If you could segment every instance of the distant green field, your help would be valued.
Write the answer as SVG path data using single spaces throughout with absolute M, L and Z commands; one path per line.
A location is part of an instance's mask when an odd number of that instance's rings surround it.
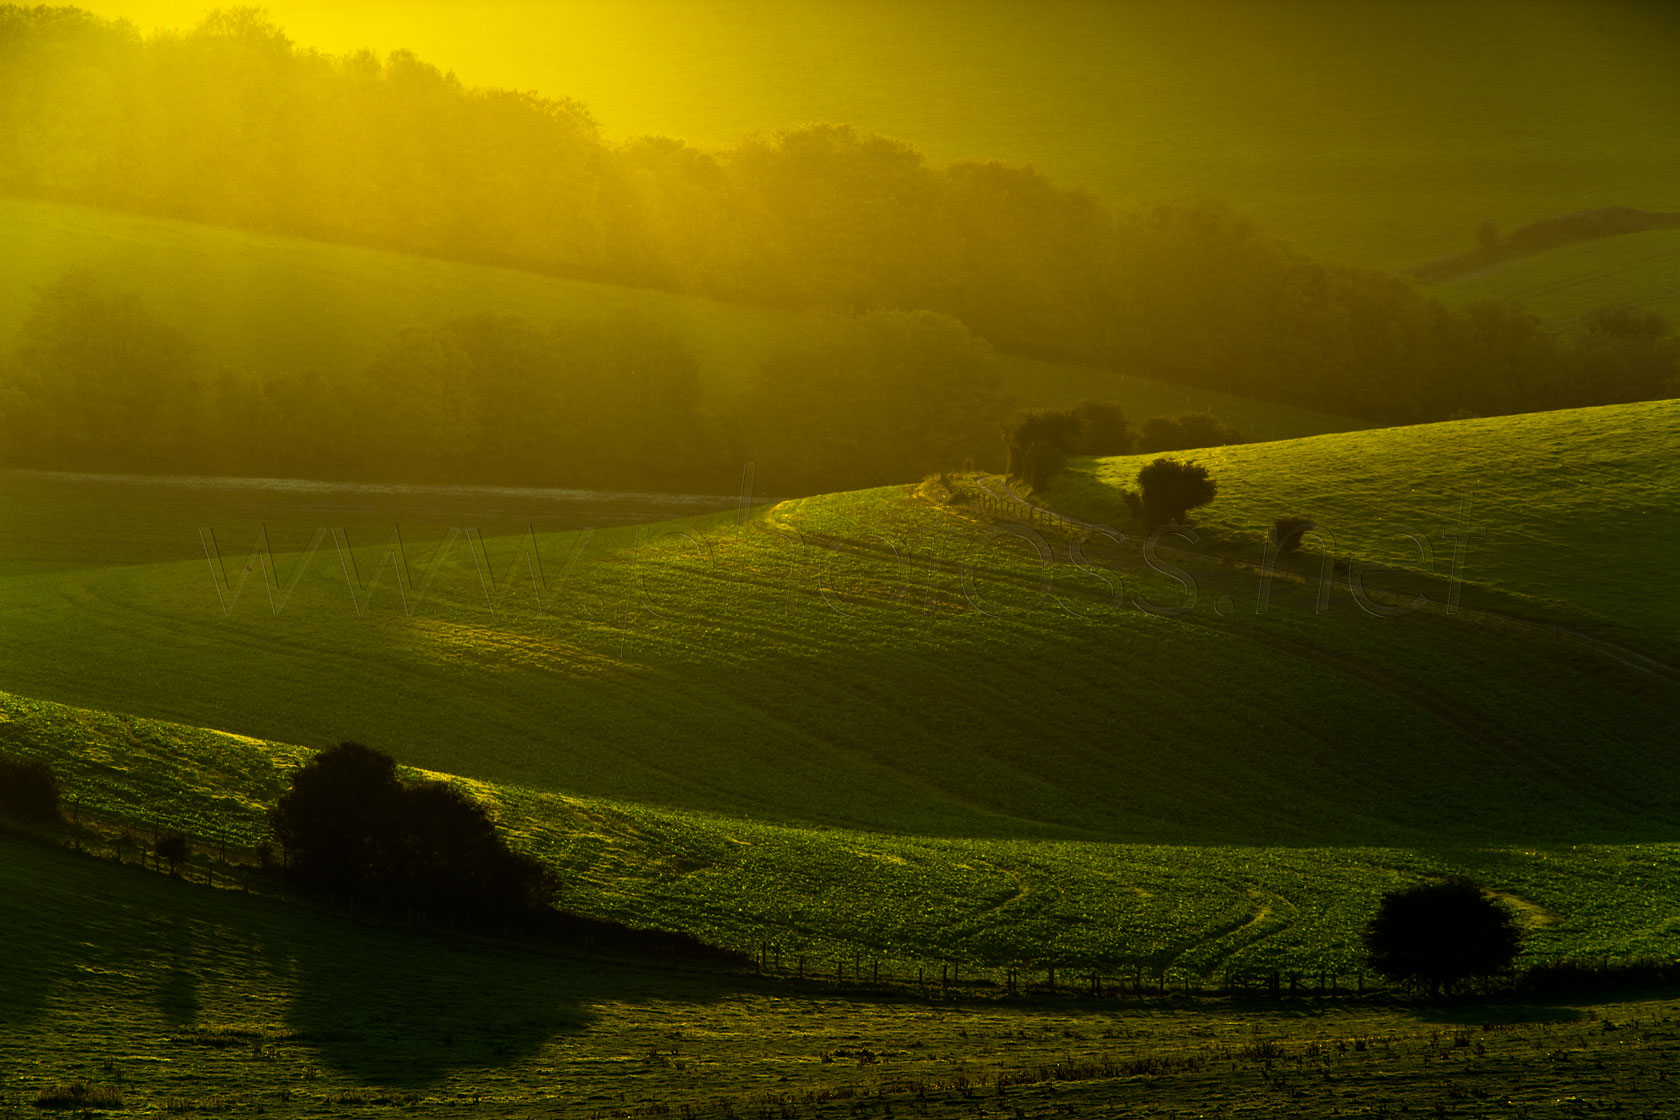
M 91 268 L 141 295 L 150 313 L 186 335 L 200 360 L 210 366 L 270 375 L 311 369 L 339 377 L 360 369 L 402 330 L 483 312 L 516 315 L 543 326 L 555 320 L 634 313 L 677 333 L 694 352 L 714 403 L 726 399 L 753 379 L 765 357 L 801 337 L 801 315 L 641 289 L 553 278 L 516 271 L 232 230 L 81 207 L 0 198 L 0 348 L 13 347 L 36 290 L 74 268 Z M 1260 440 L 1363 427 L 1363 422 L 1103 370 L 1005 355 L 1000 358 L 1006 390 L 1026 405 L 1063 405 L 1088 396 L 1122 400 L 1134 417 L 1190 411 L 1213 411 Z
M 1658 651 L 1671 659 L 1680 644 L 1680 590 L 1673 555 L 1680 538 L 1680 402 L 1666 401 L 1434 424 L 1304 439 L 1275 448 L 1238 445 L 1183 454 L 1209 467 L 1221 488 L 1217 500 L 1194 516 L 1195 527 L 1258 555 L 1274 518 L 1297 514 L 1312 517 L 1338 554 L 1424 571 L 1451 572 L 1458 543 L 1452 534 L 1465 534 L 1461 576 L 1466 584 L 1518 597 L 1535 614 Z M 1049 504 L 1102 521 L 1126 516 L 1116 487 L 1133 485 L 1138 468 L 1152 456 L 1131 456 L 1080 464 L 1056 481 Z
M 1278 1004 L 1078 996 L 938 999 L 625 965 L 454 936 L 424 935 L 207 887 L 0 838 L 0 1118 L 51 1115 L 36 1104 L 77 1083 L 121 1104 L 97 1114 L 245 1116 L 391 1115 L 744 1117 L 764 1114 L 822 1120 L 901 1114 L 954 1119 L 999 1102 L 1013 1117 L 1058 1117 L 1197 1107 L 1321 1117 L 1344 1115 L 1348 1099 L 1394 1111 L 1454 1106 L 1472 1097 L 1540 1110 L 1565 1099 L 1636 1115 L 1664 1103 L 1679 1014 L 1671 995 L 1420 1009 L 1362 1000 L 1298 998 Z M 1595 1069 L 1591 1087 L 1580 1084 L 1579 1067 Z
M 1507 262 L 1463 277 L 1429 286 L 1429 294 L 1454 307 L 1483 300 L 1500 300 L 1517 304 L 1559 331 L 1576 328 L 1588 314 L 1607 307 L 1624 307 L 1656 312 L 1680 324 L 1680 230 L 1656 230 L 1572 244 Z

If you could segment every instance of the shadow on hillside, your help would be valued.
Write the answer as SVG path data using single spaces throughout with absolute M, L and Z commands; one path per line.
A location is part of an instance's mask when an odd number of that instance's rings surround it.
M 616 966 L 558 952 L 487 940 L 390 930 L 377 932 L 348 925 L 289 944 L 291 1000 L 287 1020 L 299 1043 L 317 1052 L 320 1062 L 369 1084 L 421 1090 L 453 1071 L 506 1066 L 532 1057 L 558 1037 L 587 1030 L 594 1018 L 589 1005 L 641 991 L 650 997 L 712 999 L 722 994 L 721 984 L 690 974 Z

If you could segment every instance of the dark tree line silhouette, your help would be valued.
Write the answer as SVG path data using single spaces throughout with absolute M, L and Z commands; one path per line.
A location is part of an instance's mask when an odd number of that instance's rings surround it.
M 216 12 L 190 33 L 139 36 L 132 27 L 68 9 L 0 7 L 0 191 L 787 307 L 941 312 L 1003 350 L 1077 360 L 1268 400 L 1394 423 L 1645 399 L 1675 394 L 1680 348 L 1669 329 L 1622 315 L 1598 316 L 1571 342 L 1552 337 L 1535 319 L 1497 303 L 1449 310 L 1400 277 L 1315 262 L 1213 204 L 1119 210 L 1024 167 L 975 162 L 933 168 L 911 147 L 837 125 L 808 126 L 712 152 L 657 136 L 610 144 L 578 103 L 501 90 L 471 89 L 409 53 L 332 55 L 299 48 L 251 8 Z

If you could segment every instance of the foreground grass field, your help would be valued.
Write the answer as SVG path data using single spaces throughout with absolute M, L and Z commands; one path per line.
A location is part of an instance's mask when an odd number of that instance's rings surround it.
M 635 315 L 677 334 L 694 353 L 713 403 L 725 401 L 755 377 L 765 357 L 803 338 L 803 316 L 699 298 L 240 231 L 73 206 L 0 198 L 0 258 L 7 261 L 7 280 L 0 287 L 0 348 L 11 348 L 32 304 L 33 293 L 74 268 L 89 268 L 142 295 L 149 312 L 186 335 L 204 365 L 271 375 L 314 369 L 335 378 L 362 368 L 403 329 L 486 312 L 514 315 L 544 326 L 558 319 Z M 1005 389 L 1026 405 L 1062 405 L 1090 396 L 1121 399 L 1135 417 L 1210 410 L 1255 438 L 1272 439 L 1361 427 L 1363 422 L 1080 366 L 1005 355 L 1000 360 Z
M 1335 1116 L 1433 1110 L 1436 1114 L 1533 1117 L 1611 1112 L 1659 1116 L 1680 1047 L 1680 1002 L 1674 995 L 1418 1007 L 1378 1000 L 1293 998 L 1276 1002 L 1075 996 L 926 998 L 617 963 L 451 935 L 416 933 L 0 838 L 0 1117 L 24 1117 L 98 1102 L 121 1115 L 384 1115 L 826 1117 L 1086 1116 L 1223 1111 Z

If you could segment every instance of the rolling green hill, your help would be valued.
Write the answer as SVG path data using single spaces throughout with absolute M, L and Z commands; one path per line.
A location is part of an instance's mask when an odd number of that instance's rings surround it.
M 1299 440 L 1278 448 L 1233 446 L 1188 453 L 1209 468 L 1221 487 L 1218 499 L 1194 519 L 1197 528 L 1258 557 L 1273 518 L 1302 514 L 1314 520 L 1338 554 L 1425 571 L 1451 572 L 1458 543 L 1452 535 L 1465 532 L 1461 576 L 1466 585 L 1516 597 L 1521 612 L 1642 647 L 1672 661 L 1680 640 L 1680 595 L 1674 591 L 1672 550 L 1680 535 L 1680 471 L 1672 452 L 1680 435 L 1680 402 L 1666 401 L 1424 425 Z M 1089 462 L 1059 478 L 1047 498 L 1052 505 L 1102 521 L 1125 516 L 1117 487 L 1131 484 L 1146 455 Z
M 591 318 L 633 313 L 676 332 L 694 353 L 713 401 L 730 397 L 755 376 L 765 357 L 803 337 L 801 315 L 637 288 L 562 279 L 522 272 L 66 205 L 0 198 L 0 257 L 8 262 L 0 290 L 0 349 L 13 346 L 37 290 L 72 269 L 89 268 L 140 294 L 150 312 L 185 335 L 205 365 L 269 375 L 315 369 L 330 377 L 360 369 L 404 329 L 483 312 L 517 315 L 539 325 L 565 318 Z M 1088 396 L 1121 399 L 1136 417 L 1187 411 L 1213 411 L 1259 440 L 1362 427 L 1364 422 L 1089 367 L 1003 355 L 1004 388 L 1024 404 L 1063 405 Z
M 1141 844 L 912 836 L 863 831 L 803 828 L 452 778 L 493 810 L 513 842 L 561 871 L 564 906 L 640 926 L 688 931 L 752 955 L 771 945 L 787 972 L 815 975 L 872 965 L 901 980 L 918 969 L 952 962 L 971 977 L 1001 979 L 1000 968 L 1027 966 L 1201 979 L 1284 970 L 1354 974 L 1362 968 L 1358 933 L 1384 891 L 1426 874 L 1474 874 L 1520 907 L 1530 934 L 1525 962 L 1605 956 L 1671 956 L 1680 933 L 1668 916 L 1680 895 L 1680 843 L 1288 847 Z M 97 853 L 111 857 L 122 829 L 140 841 L 127 847 L 130 860 L 154 829 L 178 829 L 200 840 L 198 878 L 222 843 L 247 852 L 266 837 L 265 813 L 308 752 L 296 746 L 0 695 L 0 742 L 8 752 L 52 760 L 78 816 L 95 815 L 107 840 Z
M 1673 537 L 1671 445 L 1680 405 L 1656 404 L 1394 430 L 1207 453 L 1226 490 L 1201 520 L 1207 543 L 1174 542 L 1150 563 L 1130 544 L 1092 538 L 1076 553 L 1054 532 L 1038 546 L 998 523 L 1020 513 L 935 503 L 898 487 L 782 503 L 737 525 L 734 514 L 593 534 L 555 531 L 536 506 L 486 521 L 432 519 L 267 498 L 261 519 L 209 503 L 196 512 L 175 488 L 83 480 L 32 493 L 21 476 L 8 482 L 8 524 L 20 559 L 0 598 L 0 685 L 13 692 L 308 744 L 360 737 L 428 768 L 586 795 L 792 821 L 939 834 L 1252 843 L 1664 838 L 1680 794 L 1680 776 L 1651 759 L 1674 714 L 1674 681 L 1558 630 L 1514 628 L 1499 617 L 1556 617 L 1591 636 L 1671 661 L 1675 626 L 1663 558 Z M 1314 516 L 1348 555 L 1380 561 L 1426 537 L 1440 560 L 1436 577 L 1370 572 L 1363 606 L 1340 571 L 1320 611 L 1317 559 L 1298 556 L 1260 613 L 1259 534 L 1283 511 Z M 113 551 L 142 525 L 147 560 L 170 533 L 176 561 L 99 566 L 100 531 Z M 1472 528 L 1456 613 L 1447 610 L 1454 524 L 1468 495 Z M 84 566 L 55 569 L 22 562 L 32 532 L 78 549 Z M 214 528 L 221 556 L 207 566 L 198 529 Z M 251 554 L 264 523 L 273 556 Z M 399 558 L 390 527 L 407 519 Z M 1436 605 L 1402 613 L 1419 592 Z M 1136 464 L 1098 466 L 1123 479 Z M 535 535 L 500 536 L 524 521 Z
M 1478 272 L 1430 286 L 1428 292 L 1448 305 L 1460 306 L 1484 299 L 1514 302 L 1560 331 L 1575 328 L 1591 313 L 1610 306 L 1653 311 L 1680 323 L 1680 230 L 1655 230 L 1557 247 L 1535 255 L 1498 264 Z
M 588 533 L 540 495 L 413 489 L 376 499 L 353 488 L 184 490 L 177 482 L 4 475 L 10 559 L 0 584 L 0 685 L 37 701 L 7 700 L 9 737 L 70 767 L 77 795 L 119 820 L 165 819 L 250 842 L 296 748 L 353 738 L 391 749 L 406 763 L 476 781 L 524 843 L 566 871 L 574 903 L 604 915 L 815 954 L 870 951 L 896 959 L 1134 961 L 1198 971 L 1309 960 L 1346 968 L 1360 917 L 1383 887 L 1426 868 L 1470 869 L 1557 919 L 1540 943 L 1551 952 L 1670 952 L 1670 850 L 1680 809 L 1680 769 L 1668 748 L 1680 697 L 1664 559 L 1675 540 L 1672 447 L 1680 405 L 1661 403 L 1340 435 L 1206 452 L 1223 490 L 1186 536 L 1141 553 L 1134 542 L 1077 533 L 981 497 L 996 481 L 971 480 L 955 505 L 900 486 Z M 1260 534 L 1281 511 L 1308 513 L 1334 534 L 1336 555 L 1386 564 L 1351 581 L 1343 563 L 1324 593 L 1315 544 L 1279 570 L 1261 607 Z M 1077 464 L 1048 500 L 1128 532 L 1111 485 L 1136 470 L 1136 459 Z M 1455 601 L 1449 561 L 1465 492 L 1472 528 Z M 1442 558 L 1434 574 L 1404 570 L 1409 532 Z M 233 736 L 55 707 L 47 700 L 221 729 Z M 220 545 L 207 562 L 197 529 L 208 524 Z

